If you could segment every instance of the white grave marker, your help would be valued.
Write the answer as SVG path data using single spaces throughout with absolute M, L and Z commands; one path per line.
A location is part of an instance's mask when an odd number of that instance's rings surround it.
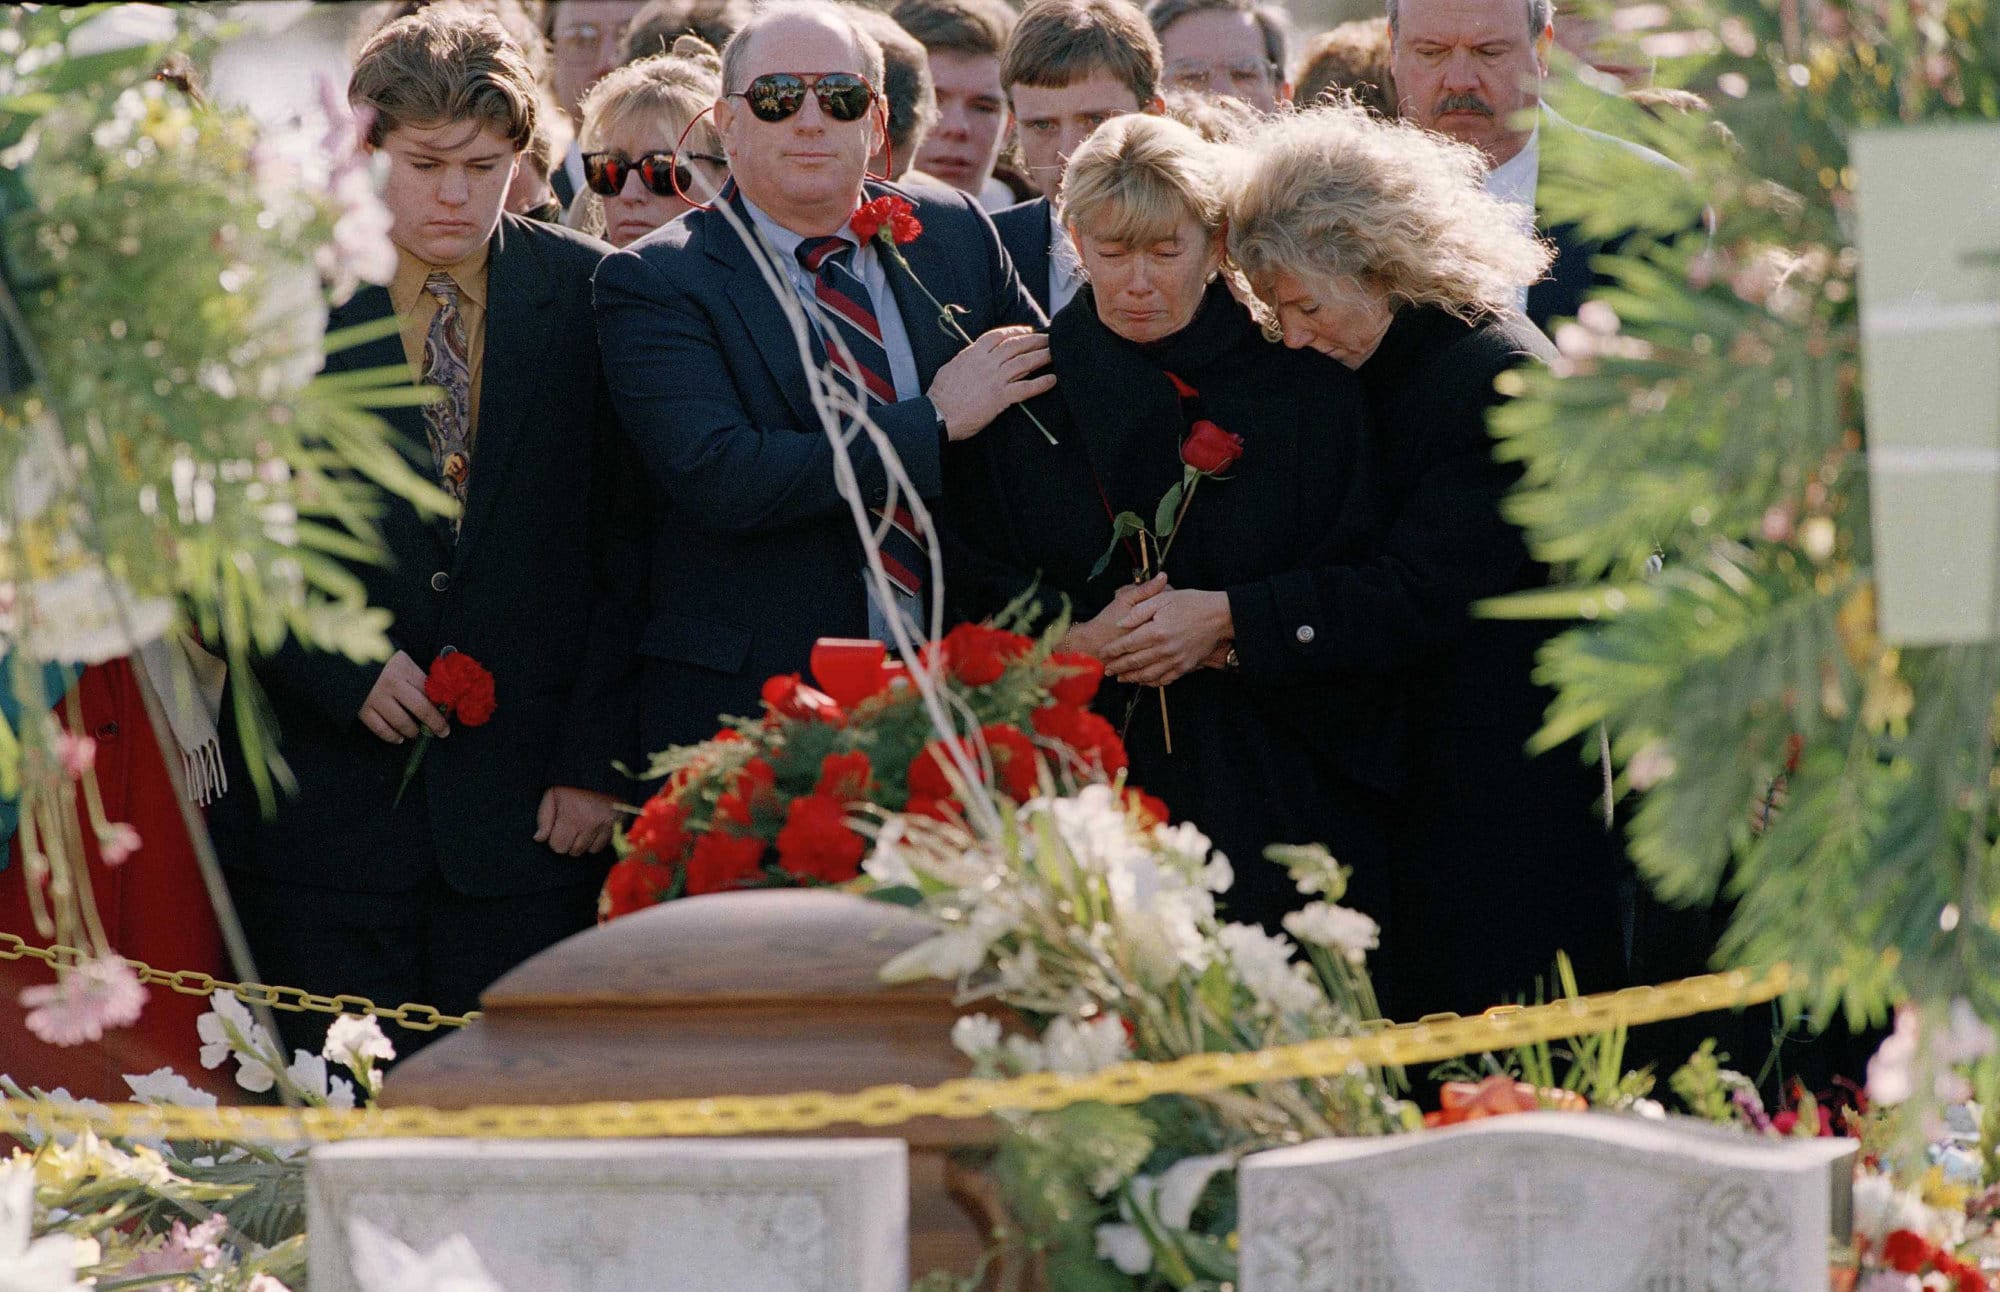
M 511 1292 L 906 1292 L 908 1238 L 907 1147 L 900 1139 L 735 1139 L 729 1140 L 583 1141 L 398 1140 L 327 1145 L 314 1149 L 308 1173 L 310 1273 L 313 1292 L 360 1292 L 347 1242 L 351 1220 L 360 1219 L 421 1253 L 462 1235 L 494 1282 Z
M 1239 1173 L 1242 1292 L 1759 1292 L 1826 1292 L 1830 1233 L 1847 1228 L 1854 1140 L 1760 1140 L 1707 1127 L 1605 1115 L 1548 1112 L 1497 1117 L 1446 1130 L 1383 1138 L 1328 1140 L 1251 1156 Z

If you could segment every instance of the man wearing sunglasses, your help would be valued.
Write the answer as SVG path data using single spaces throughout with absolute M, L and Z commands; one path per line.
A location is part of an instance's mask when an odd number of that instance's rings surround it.
M 642 732 L 649 751 L 709 737 L 721 715 L 757 713 L 762 680 L 805 670 L 816 638 L 884 636 L 890 616 L 923 606 L 931 557 L 888 506 L 888 469 L 869 438 L 855 435 L 846 448 L 865 506 L 891 511 L 883 555 L 907 574 L 889 606 L 871 596 L 852 513 L 837 487 L 835 450 L 822 429 L 784 297 L 806 312 L 811 363 L 854 363 L 843 382 L 863 387 L 871 415 L 927 503 L 941 497 L 949 445 L 981 433 L 1019 402 L 1053 387 L 1041 319 L 985 216 L 965 194 L 938 188 L 900 190 L 864 179 L 865 165 L 881 144 L 881 49 L 836 6 L 808 1 L 762 8 L 723 51 L 723 96 L 713 110 L 734 181 L 715 209 L 694 211 L 604 260 L 597 273 L 595 299 L 607 373 L 624 424 L 645 459 L 661 519 L 651 572 L 651 610 L 643 637 Z M 909 269 L 853 234 L 849 222 L 862 203 L 888 193 L 908 199 L 924 230 L 900 249 Z M 970 346 L 945 331 L 925 291 L 954 306 Z M 987 434 L 1038 434 L 1009 417 Z M 765 279 L 746 233 L 776 274 L 778 291 Z

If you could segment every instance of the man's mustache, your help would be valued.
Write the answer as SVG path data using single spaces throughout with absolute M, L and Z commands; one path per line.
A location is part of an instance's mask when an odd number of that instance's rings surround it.
M 1439 103 L 1436 110 L 1438 116 L 1456 112 L 1472 112 L 1492 117 L 1494 111 L 1489 104 L 1477 94 L 1464 93 L 1445 96 Z

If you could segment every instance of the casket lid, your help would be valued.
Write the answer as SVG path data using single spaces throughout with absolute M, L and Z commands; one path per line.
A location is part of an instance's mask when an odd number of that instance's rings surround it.
M 596 1007 L 651 1009 L 674 1005 L 738 1006 L 770 1000 L 795 1008 L 814 1000 L 848 1000 L 855 997 L 932 1002 L 951 995 L 949 984 L 935 982 L 895 985 L 882 982 L 878 971 L 891 957 L 937 933 L 936 926 L 906 908 L 829 889 L 720 893 L 673 902 L 627 916 L 564 941 L 508 972 L 482 995 L 482 1008 L 492 1015 L 525 1009 Z

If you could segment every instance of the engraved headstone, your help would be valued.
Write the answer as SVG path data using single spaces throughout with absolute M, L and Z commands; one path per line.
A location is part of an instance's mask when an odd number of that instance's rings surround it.
M 395 1140 L 328 1145 L 314 1149 L 308 1173 L 310 1283 L 315 1292 L 361 1292 L 346 1239 L 357 1218 L 419 1252 L 458 1238 L 469 1244 L 494 1282 L 512 1292 L 902 1292 L 908 1285 L 907 1147 L 891 1139 L 736 1140 L 536 1141 Z
M 1493 1118 L 1446 1130 L 1375 1139 L 1328 1140 L 1251 1156 L 1239 1174 L 1242 1292 L 1653 1292 L 1826 1292 L 1830 1237 L 1848 1229 L 1853 1140 L 1759 1140 L 1702 1126 L 1596 1114 L 1547 1112 Z

